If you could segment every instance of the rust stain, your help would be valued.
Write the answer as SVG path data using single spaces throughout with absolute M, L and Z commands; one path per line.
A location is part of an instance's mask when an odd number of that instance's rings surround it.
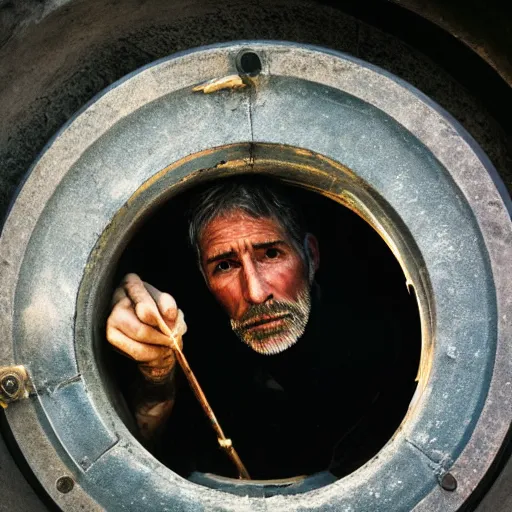
M 222 163 L 218 164 L 215 168 L 219 169 L 223 169 L 232 170 L 239 169 L 250 166 L 250 161 L 247 159 L 235 159 L 227 162 Z
M 33 391 L 32 383 L 25 367 L 21 365 L 14 366 L 10 366 L 0 367 L 0 408 L 5 409 L 7 408 L 9 404 L 20 399 L 28 398 L 29 393 Z
M 313 155 L 311 152 L 311 151 L 300 148 L 293 148 L 294 153 L 300 156 L 312 157 Z
M 242 79 L 239 75 L 234 74 L 221 78 L 210 80 L 202 84 L 193 87 L 192 92 L 202 92 L 206 94 L 212 93 L 220 90 L 231 89 L 238 89 L 245 88 L 247 85 Z

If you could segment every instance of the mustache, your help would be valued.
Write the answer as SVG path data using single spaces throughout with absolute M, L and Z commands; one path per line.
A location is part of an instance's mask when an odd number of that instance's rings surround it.
M 293 345 L 303 334 L 309 318 L 311 303 L 310 291 L 306 286 L 298 295 L 297 299 L 291 301 L 287 300 L 277 300 L 271 299 L 267 303 L 251 305 L 239 320 L 230 319 L 233 331 L 242 341 L 259 354 L 270 355 L 282 352 Z M 282 320 L 276 324 L 272 323 L 277 320 Z M 258 326 L 265 326 L 260 329 L 255 328 Z
M 286 318 L 296 318 L 303 313 L 303 307 L 299 307 L 297 303 L 293 302 L 279 301 L 271 301 L 273 302 L 253 305 L 244 313 L 240 319 L 231 321 L 233 329 L 241 331 L 264 324 L 271 320 Z

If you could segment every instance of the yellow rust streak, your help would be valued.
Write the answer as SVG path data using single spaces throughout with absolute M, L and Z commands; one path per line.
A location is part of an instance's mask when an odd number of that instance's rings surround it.
M 233 159 L 235 160 L 230 160 L 226 163 L 222 163 L 216 166 L 216 169 L 241 169 L 245 167 L 247 167 L 251 165 L 250 160 L 246 159 Z
M 313 157 L 313 153 L 310 151 L 305 149 L 299 148 L 292 148 L 293 152 L 298 155 L 303 156 L 309 157 Z
M 220 90 L 231 89 L 240 89 L 246 87 L 246 85 L 240 76 L 236 74 L 221 78 L 210 80 L 197 86 L 193 87 L 192 92 L 202 92 L 206 94 L 212 93 Z

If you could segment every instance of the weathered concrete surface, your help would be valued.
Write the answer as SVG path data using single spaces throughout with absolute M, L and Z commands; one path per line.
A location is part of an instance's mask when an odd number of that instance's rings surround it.
M 25 479 L 13 458 L 9 452 L 1 435 L 0 438 L 0 487 L 2 490 L 2 495 L 0 503 L 0 511 L 6 511 L 27 512 L 48 510 Z M 23 501 L 19 498 L 23 495 Z
M 476 512 L 495 512 L 500 509 L 500 508 L 507 511 L 512 509 L 512 488 L 511 484 L 512 480 L 512 459 L 509 460 L 502 472 L 493 485 L 487 496 L 479 505 L 476 509 Z
M 511 41 L 510 24 L 512 13 L 510 4 L 497 0 L 482 1 L 478 0 L 457 0 L 453 1 L 439 0 L 391 0 L 395 3 L 412 11 L 433 22 L 463 41 L 491 65 L 508 83 L 512 85 L 512 63 L 509 50 Z

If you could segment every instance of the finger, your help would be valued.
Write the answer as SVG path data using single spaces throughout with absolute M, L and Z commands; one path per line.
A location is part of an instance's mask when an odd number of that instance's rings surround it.
M 146 363 L 163 358 L 167 353 L 167 347 L 163 347 L 146 344 L 133 340 L 114 327 L 107 327 L 107 338 L 110 343 L 124 354 L 138 362 L 142 362 Z
M 163 318 L 166 322 L 169 327 L 173 328 L 173 327 L 178 315 L 178 311 L 175 299 L 168 293 L 162 292 L 150 284 L 145 282 L 144 283 L 146 288 L 156 303 L 161 314 Z
M 170 368 L 174 366 L 176 360 L 172 349 L 167 349 L 167 352 L 164 352 L 164 355 L 160 358 L 144 363 L 144 365 L 150 368 L 164 368 L 162 367 Z
M 124 299 L 128 298 L 124 289 L 121 285 L 114 291 L 112 299 L 112 306 L 114 306 L 120 302 Z
M 123 287 L 129 297 L 133 303 L 137 317 L 144 323 L 154 326 L 158 326 L 158 309 L 155 302 L 146 288 L 138 275 L 133 273 L 126 275 L 123 281 Z
M 171 342 L 170 345 L 173 348 L 175 348 L 174 341 L 178 346 L 181 351 L 183 348 L 183 340 L 182 336 L 187 332 L 187 327 L 184 321 L 184 315 L 182 311 L 178 309 L 177 319 L 172 330 L 170 330 L 169 334 Z
M 187 332 L 187 326 L 184 319 L 184 314 L 182 310 L 178 310 L 178 315 L 176 323 L 176 332 L 180 338 Z
M 169 333 L 169 339 L 171 339 L 170 347 L 175 348 L 174 343 L 175 341 L 181 350 L 183 347 L 183 341 L 182 336 L 187 332 L 187 328 L 186 324 L 184 320 L 184 315 L 182 311 L 178 309 L 177 319 L 175 323 L 173 328 L 169 330 L 168 335 Z M 160 326 L 160 330 L 161 329 L 166 326 Z
M 172 340 L 157 329 L 140 321 L 132 307 L 128 308 L 121 306 L 115 306 L 107 322 L 107 327 L 114 327 L 133 340 L 153 345 L 172 347 Z

